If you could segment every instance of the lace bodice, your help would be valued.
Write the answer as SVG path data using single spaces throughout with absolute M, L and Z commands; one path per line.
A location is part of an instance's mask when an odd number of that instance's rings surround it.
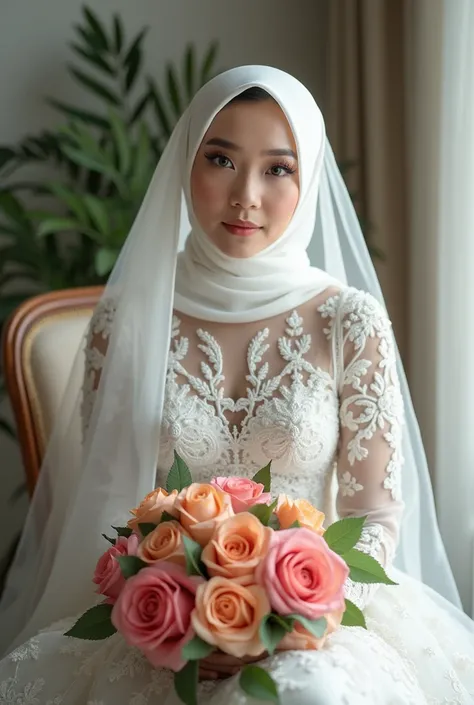
M 380 305 L 369 295 L 354 289 L 330 292 L 292 312 L 262 323 L 224 325 L 199 322 L 178 313 L 174 316 L 167 372 L 166 394 L 161 435 L 157 485 L 163 483 L 175 449 L 188 464 L 196 481 L 205 482 L 216 474 L 250 476 L 271 460 L 273 492 L 305 497 L 326 513 L 329 522 L 340 516 L 368 515 L 360 548 L 388 564 L 394 555 L 402 506 L 400 492 L 402 402 L 395 371 L 395 357 L 390 322 Z M 114 319 L 114 302 L 106 301 L 97 309 L 90 328 L 86 353 L 87 367 L 84 385 L 83 420 L 87 428 Z M 374 586 L 353 585 L 348 581 L 347 595 L 363 607 L 373 592 Z

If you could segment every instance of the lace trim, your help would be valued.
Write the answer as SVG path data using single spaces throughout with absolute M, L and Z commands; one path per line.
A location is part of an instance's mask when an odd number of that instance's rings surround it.
M 384 534 L 384 530 L 382 526 L 374 523 L 363 526 L 361 537 L 355 548 L 364 553 L 374 558 L 379 558 L 379 554 L 382 546 Z M 349 577 L 346 581 L 344 589 L 346 598 L 355 604 L 361 610 L 365 608 L 376 592 L 379 586 L 378 584 L 370 584 L 354 583 Z

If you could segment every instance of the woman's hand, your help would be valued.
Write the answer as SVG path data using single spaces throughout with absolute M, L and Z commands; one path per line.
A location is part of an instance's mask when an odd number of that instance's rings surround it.
M 255 663 L 267 657 L 267 652 L 255 657 L 245 657 L 241 659 L 234 657 L 219 651 L 216 651 L 200 661 L 199 680 L 214 680 L 227 678 L 236 674 L 242 669 L 244 665 Z

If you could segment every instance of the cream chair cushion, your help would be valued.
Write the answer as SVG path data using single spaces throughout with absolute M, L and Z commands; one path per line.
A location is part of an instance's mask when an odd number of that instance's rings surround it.
M 24 374 L 32 411 L 37 429 L 40 448 L 43 453 L 51 432 L 73 365 L 77 352 L 81 349 L 80 355 L 84 363 L 84 335 L 94 309 L 79 309 L 50 314 L 31 327 L 25 338 L 22 353 Z M 84 364 L 75 368 L 75 375 L 69 392 L 77 396 L 82 385 Z M 77 439 L 80 444 L 80 428 L 76 428 Z

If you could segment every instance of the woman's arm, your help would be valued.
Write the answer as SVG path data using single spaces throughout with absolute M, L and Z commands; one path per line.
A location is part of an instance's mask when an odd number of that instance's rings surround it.
M 403 506 L 401 495 L 401 469 L 403 461 L 401 450 L 403 407 L 396 370 L 395 348 L 390 322 L 385 312 L 372 296 L 352 289 L 341 295 L 335 320 L 339 369 L 337 373 L 340 399 L 340 443 L 337 462 L 338 491 L 337 510 L 340 518 L 367 515 L 361 539 L 356 548 L 374 557 L 386 568 L 390 566 L 396 549 Z M 377 589 L 377 585 L 354 584 L 349 580 L 346 587 L 346 596 L 361 608 L 365 607 Z

